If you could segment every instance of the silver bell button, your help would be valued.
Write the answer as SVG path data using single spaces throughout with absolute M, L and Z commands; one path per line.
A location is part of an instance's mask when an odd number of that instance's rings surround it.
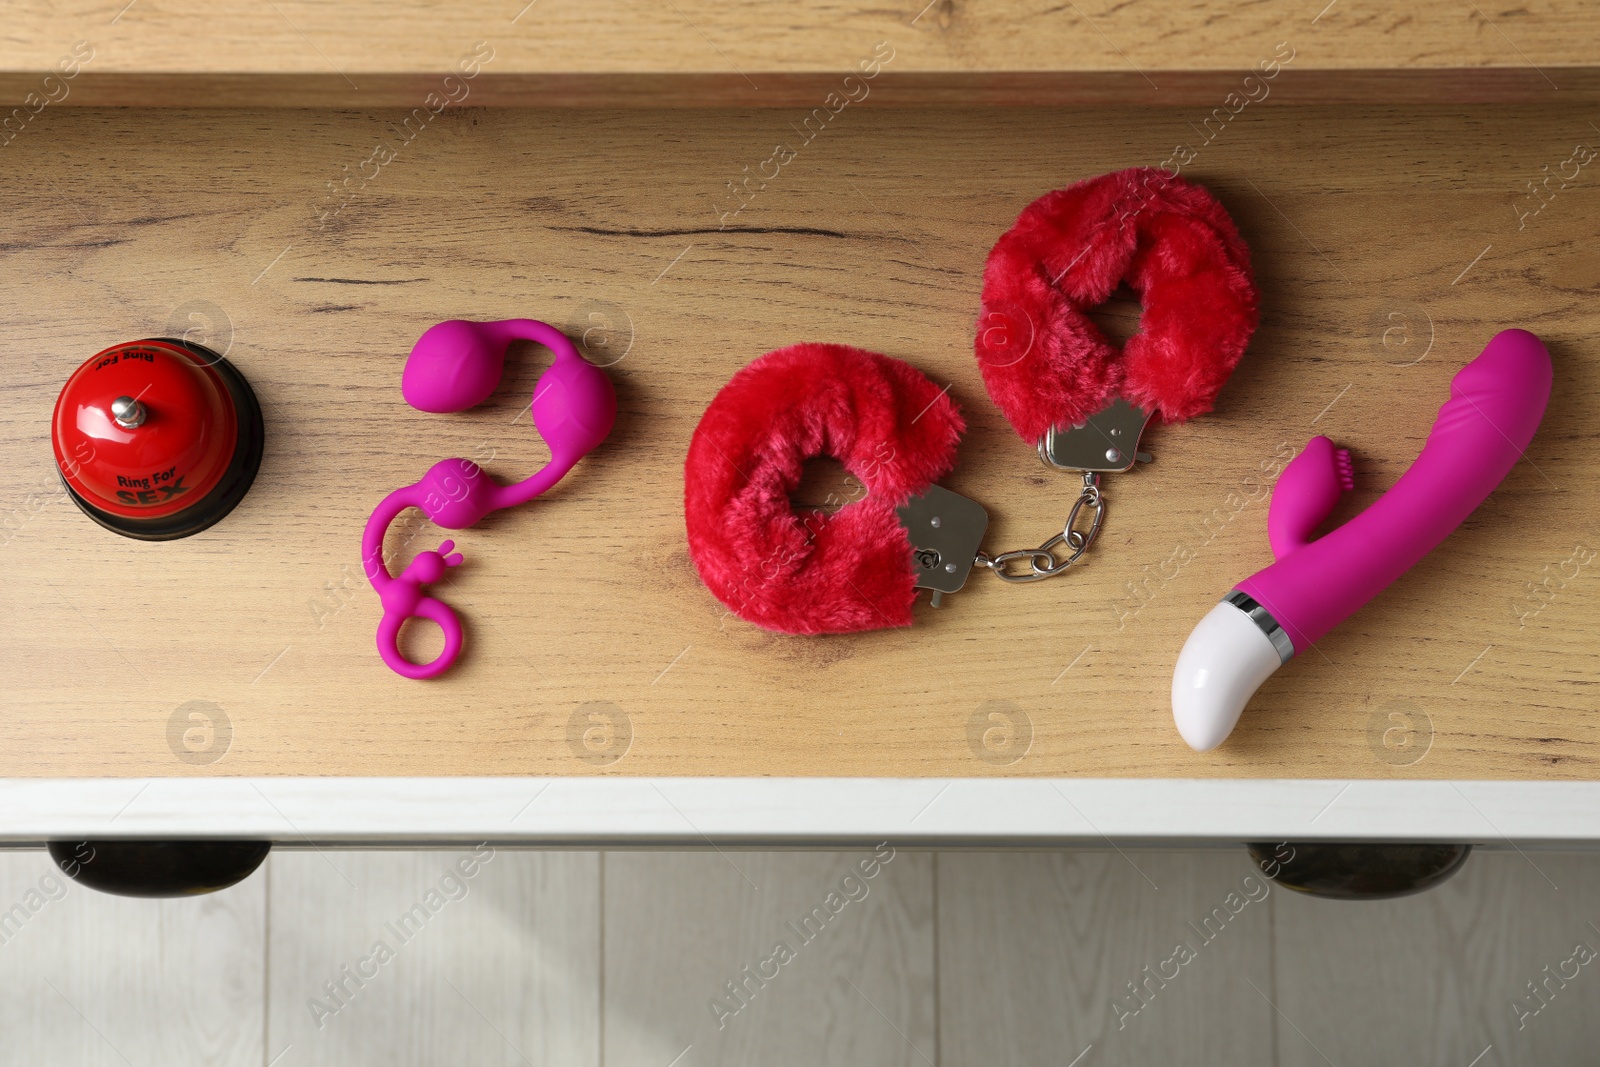
M 931 606 L 939 607 L 944 593 L 956 593 L 963 587 L 975 563 L 988 523 L 987 511 L 980 503 L 936 485 L 897 509 L 897 515 L 912 544 L 912 562 L 916 576 L 915 587 L 932 591 Z
M 128 396 L 119 396 L 111 403 L 111 413 L 116 424 L 125 429 L 136 429 L 146 421 L 147 409 L 138 399 Z

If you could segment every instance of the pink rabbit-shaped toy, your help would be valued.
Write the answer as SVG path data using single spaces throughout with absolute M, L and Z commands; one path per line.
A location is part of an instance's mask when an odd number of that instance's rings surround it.
M 1283 662 L 1312 645 L 1423 558 L 1487 498 L 1523 454 L 1543 417 L 1554 376 L 1549 355 L 1537 336 L 1522 330 L 1505 330 L 1492 339 L 1481 354 L 1453 377 L 1449 401 L 1441 408 L 1421 453 L 1395 485 L 1363 512 L 1319 538 L 1311 538 L 1352 483 L 1349 455 L 1324 437 L 1314 437 L 1281 474 L 1268 513 L 1268 538 L 1277 561 L 1240 583 L 1200 621 L 1181 651 L 1172 683 L 1173 714 L 1180 734 L 1197 751 L 1213 749 L 1228 736 L 1253 693 Z

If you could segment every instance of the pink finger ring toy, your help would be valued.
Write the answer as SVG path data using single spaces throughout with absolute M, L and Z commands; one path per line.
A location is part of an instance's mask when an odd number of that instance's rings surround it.
M 377 648 L 386 665 L 405 678 L 433 678 L 451 667 L 462 646 L 462 628 L 454 611 L 441 600 L 422 594 L 422 586 L 436 582 L 463 559 L 448 539 L 435 551 L 421 552 L 397 577 L 390 574 L 382 556 L 387 527 L 405 508 L 418 507 L 437 525 L 452 530 L 468 529 L 492 512 L 528 502 L 556 484 L 580 459 L 604 441 L 614 425 L 617 402 L 608 376 L 584 359 L 564 333 L 541 321 L 518 319 L 492 322 L 444 321 L 428 329 L 413 347 L 402 376 L 402 392 L 409 405 L 423 411 L 441 413 L 465 410 L 487 400 L 499 382 L 508 345 L 519 338 L 538 342 L 554 352 L 554 363 L 540 376 L 530 403 L 534 424 L 552 453 L 547 464 L 525 480 L 502 487 L 472 461 L 456 458 L 442 460 L 430 468 L 417 483 L 393 491 L 377 506 L 366 524 L 362 542 L 364 571 L 380 598 L 384 613 L 377 632 Z M 413 616 L 432 620 L 441 627 L 445 640 L 443 651 L 431 662 L 415 665 L 400 653 L 397 637 L 404 623 Z

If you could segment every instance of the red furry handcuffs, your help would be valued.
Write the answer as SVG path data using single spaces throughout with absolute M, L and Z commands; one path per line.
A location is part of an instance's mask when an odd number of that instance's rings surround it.
M 690 553 L 704 582 L 734 614 L 768 629 L 808 635 L 910 625 L 916 588 L 932 589 L 934 601 L 961 588 L 973 566 L 987 567 L 1009 582 L 1034 581 L 1060 573 L 1080 559 L 1105 517 L 1099 475 L 1129 469 L 1140 458 L 1139 439 L 1151 417 L 1175 423 L 1209 411 L 1255 330 L 1259 309 L 1246 246 L 1222 205 L 1207 190 L 1157 168 L 1137 168 L 1100 176 L 1048 194 L 1030 204 L 988 255 L 975 351 L 988 392 L 1016 429 L 1050 467 L 1083 473 L 1083 486 L 1062 529 L 1038 548 L 989 556 L 979 550 L 987 524 L 984 507 L 932 483 L 952 469 L 963 421 L 945 392 L 907 363 L 844 345 L 800 344 L 769 353 L 740 370 L 709 405 L 691 441 L 686 462 L 686 520 Z M 796 513 L 789 500 L 807 458 L 831 454 L 866 487 L 868 495 L 833 512 Z M 1108 299 L 1121 282 L 1141 295 L 1141 329 L 1118 352 L 1085 313 Z

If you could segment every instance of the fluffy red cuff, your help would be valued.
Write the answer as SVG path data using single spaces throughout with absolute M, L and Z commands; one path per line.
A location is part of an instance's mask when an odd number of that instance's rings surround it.
M 1227 212 L 1207 190 L 1157 168 L 1133 168 L 1090 179 L 1050 193 L 1030 204 L 988 255 L 975 349 L 988 391 L 1022 437 L 1033 444 L 1052 426 L 1067 428 L 1100 411 L 1119 395 L 1173 423 L 1207 412 L 1244 351 L 1258 321 L 1258 295 L 1253 282 L 1247 248 Z M 1140 332 L 1127 341 L 1120 361 L 1113 360 L 1116 350 L 1084 312 L 1104 302 L 1123 280 L 1140 295 L 1143 307 Z
M 952 468 L 963 421 L 946 394 L 912 366 L 878 354 L 840 345 L 799 344 L 769 353 L 740 370 L 711 402 L 691 440 L 685 466 L 685 505 L 689 550 L 701 577 L 713 594 L 740 617 L 772 630 L 806 634 L 855 631 L 910 625 L 915 591 L 910 542 L 894 511 Z M 796 514 L 788 496 L 799 484 L 804 461 L 822 455 L 833 456 L 866 487 L 867 496 L 830 514 L 818 511 Z

